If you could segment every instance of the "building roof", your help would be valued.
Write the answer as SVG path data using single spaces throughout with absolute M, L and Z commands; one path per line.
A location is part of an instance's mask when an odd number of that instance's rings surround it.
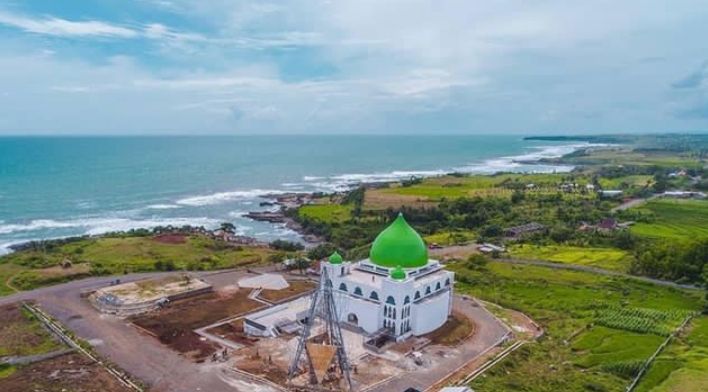
M 373 244 L 370 253 L 370 260 L 379 266 L 391 268 L 391 267 L 414 268 L 421 267 L 427 264 L 428 260 L 428 252 L 425 244 L 421 237 L 406 221 L 402 214 L 399 214 L 392 224 L 378 235 Z

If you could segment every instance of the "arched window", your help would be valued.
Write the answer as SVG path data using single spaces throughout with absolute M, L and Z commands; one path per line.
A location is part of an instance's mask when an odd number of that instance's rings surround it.
M 339 286 L 339 290 L 342 291 L 346 291 L 344 292 L 348 291 L 347 288 L 346 284 L 345 283 L 341 283 Z
M 427 295 L 431 294 L 431 288 L 428 286 L 426 289 L 426 290 L 425 294 Z
M 378 301 L 379 299 L 379 297 L 377 293 L 378 292 L 372 291 L 369 298 L 373 300 Z
M 354 291 L 354 294 L 360 296 L 364 295 L 363 294 L 362 291 L 360 287 L 356 287 Z
M 345 273 L 345 268 L 343 267 L 341 267 L 341 275 L 344 275 Z
M 404 304 L 408 304 L 410 303 L 410 299 L 409 296 L 406 296 L 404 300 Z
M 437 282 L 436 287 L 436 291 L 440 290 L 441 289 L 441 285 L 440 282 Z
M 386 303 L 393 305 L 395 305 L 395 301 L 393 297 L 392 296 L 388 296 L 386 300 Z
M 420 299 L 421 296 L 420 291 L 416 291 L 416 293 L 414 297 L 414 300 L 416 300 Z
M 396 315 L 397 313 L 395 307 L 393 310 L 392 318 L 395 319 L 396 319 Z
M 445 286 L 448 287 L 446 286 L 450 286 L 450 280 L 448 277 L 445 282 Z

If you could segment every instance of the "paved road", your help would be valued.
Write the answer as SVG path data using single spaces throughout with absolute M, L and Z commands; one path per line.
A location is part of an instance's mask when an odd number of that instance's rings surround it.
M 492 346 L 506 335 L 509 330 L 501 322 L 484 308 L 477 305 L 474 301 L 455 296 L 453 302 L 453 307 L 475 321 L 477 329 L 473 338 L 467 341 L 455 349 L 456 355 L 441 357 L 435 356 L 435 346 L 431 346 L 423 350 L 425 355 L 433 358 L 434 367 L 422 368 L 412 372 L 404 373 L 399 377 L 378 385 L 368 392 L 384 392 L 403 391 L 411 387 L 423 391 L 432 386 L 455 370 L 477 357 L 486 349 Z
M 686 284 L 681 284 L 642 276 L 632 275 L 616 271 L 608 270 L 590 266 L 557 263 L 539 260 L 516 259 L 506 258 L 501 258 L 499 259 L 494 259 L 494 261 L 516 264 L 531 265 L 540 266 L 555 269 L 560 269 L 586 272 L 609 276 L 613 276 L 636 280 L 652 284 L 682 289 L 700 290 L 702 287 Z

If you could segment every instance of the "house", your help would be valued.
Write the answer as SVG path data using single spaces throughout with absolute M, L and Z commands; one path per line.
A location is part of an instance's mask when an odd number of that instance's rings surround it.
M 704 192 L 690 191 L 667 191 L 660 195 L 663 197 L 680 198 L 706 198 L 706 194 Z
M 612 231 L 618 228 L 618 224 L 616 220 L 612 218 L 605 218 L 600 221 L 596 226 L 599 231 L 603 231 L 607 232 Z

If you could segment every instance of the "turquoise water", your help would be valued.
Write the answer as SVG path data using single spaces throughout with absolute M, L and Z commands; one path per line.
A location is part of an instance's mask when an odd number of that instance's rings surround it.
M 72 137 L 66 138 L 36 137 L 0 138 L 0 252 L 9 244 L 35 239 L 50 238 L 170 224 L 194 224 L 213 227 L 224 221 L 234 222 L 241 233 L 269 240 L 276 238 L 296 239 L 296 234 L 281 226 L 253 222 L 242 217 L 243 212 L 264 209 L 258 205 L 263 195 L 293 191 L 332 191 L 344 189 L 359 182 L 378 181 L 421 175 L 433 175 L 451 171 L 490 173 L 498 171 L 542 171 L 565 170 L 570 168 L 518 163 L 515 159 L 526 161 L 562 155 L 577 148 L 577 144 L 523 141 L 519 136 L 277 136 L 191 137 Z

